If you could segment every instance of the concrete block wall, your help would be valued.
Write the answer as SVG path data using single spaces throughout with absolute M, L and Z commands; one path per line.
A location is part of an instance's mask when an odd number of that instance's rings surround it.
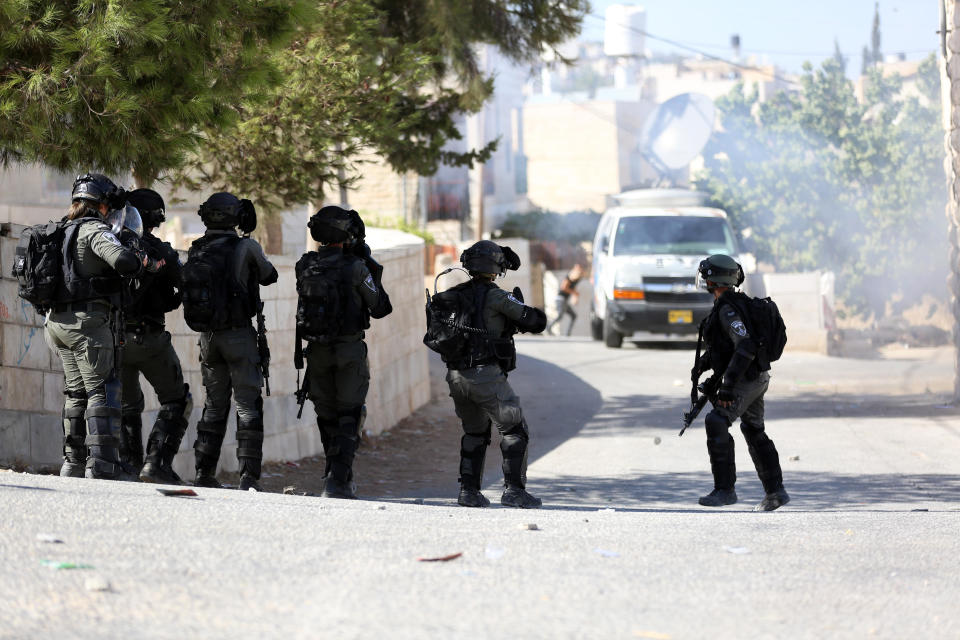
M 787 341 L 786 350 L 827 353 L 829 342 L 829 316 L 833 308 L 834 293 L 833 288 L 833 274 L 816 271 L 801 273 L 761 273 L 748 275 L 744 287 L 746 293 L 759 297 L 771 297 L 777 304 L 787 329 Z
M 61 457 L 61 411 L 63 380 L 59 358 L 46 346 L 41 318 L 17 296 L 17 284 L 8 274 L 20 227 L 7 225 L 0 240 L 0 406 L 0 464 L 60 465 Z M 394 312 L 384 320 L 375 320 L 367 336 L 372 380 L 367 400 L 368 418 L 364 428 L 375 434 L 384 431 L 430 400 L 426 349 L 422 346 L 423 324 L 423 240 L 398 231 L 369 228 L 367 236 L 375 257 L 384 267 L 384 285 L 391 296 Z M 271 354 L 271 397 L 264 397 L 265 421 L 264 460 L 291 460 L 320 453 L 322 448 L 309 401 L 301 420 L 296 420 L 296 372 L 293 365 L 294 321 L 297 301 L 293 268 L 298 256 L 270 256 L 281 275 L 277 284 L 262 289 Z M 174 466 L 182 476 L 193 477 L 192 447 L 204 400 L 199 364 L 198 334 L 188 329 L 179 311 L 167 315 L 167 324 L 195 402 L 188 429 Z M 221 469 L 236 470 L 235 420 L 231 419 L 221 455 Z M 146 402 L 144 438 L 155 418 L 158 404 L 150 386 L 142 381 Z

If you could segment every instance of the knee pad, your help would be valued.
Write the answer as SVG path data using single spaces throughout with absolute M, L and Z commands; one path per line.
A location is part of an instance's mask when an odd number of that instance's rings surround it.
M 362 406 L 338 412 L 336 434 L 334 435 L 351 438 L 359 438 L 359 430 L 360 420 L 363 410 Z
M 468 454 L 474 453 L 481 449 L 486 448 L 490 442 L 490 437 L 489 432 L 484 435 L 468 434 L 464 434 L 461 439 L 461 447 L 462 451 Z
M 758 425 L 750 423 L 741 422 L 740 429 L 746 440 L 749 442 L 765 437 L 765 429 L 763 424 Z
M 728 430 L 731 423 L 729 419 L 715 411 L 711 411 L 705 418 L 705 427 L 708 439 L 725 440 L 728 434 Z
M 83 389 L 72 391 L 68 389 L 64 389 L 63 392 L 64 396 L 68 397 L 75 400 L 81 400 L 85 402 L 88 398 L 87 392 Z
M 521 422 L 516 424 L 502 432 L 501 449 L 504 455 L 508 457 L 512 454 L 522 454 L 526 449 L 529 438 L 529 434 L 527 426 L 525 422 Z

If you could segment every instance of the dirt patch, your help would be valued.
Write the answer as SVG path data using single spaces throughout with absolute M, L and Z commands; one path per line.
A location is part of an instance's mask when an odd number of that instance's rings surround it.
M 432 497 L 455 498 L 457 494 L 460 438 L 462 431 L 444 380 L 445 368 L 431 357 L 431 402 L 404 419 L 388 431 L 376 436 L 364 435 L 354 466 L 358 495 L 362 497 L 403 498 Z M 261 483 L 265 491 L 281 493 L 289 486 L 294 494 L 321 494 L 325 461 L 322 454 L 298 460 L 264 463 Z M 218 477 L 223 482 L 236 485 L 240 479 L 236 473 L 221 473 Z

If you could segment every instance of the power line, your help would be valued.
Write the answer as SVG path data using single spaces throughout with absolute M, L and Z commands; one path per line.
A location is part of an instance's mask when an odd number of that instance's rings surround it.
M 674 40 L 655 35 L 643 29 L 639 29 L 622 23 L 616 25 L 642 35 L 648 38 L 662 42 L 678 48 L 687 50 L 707 58 L 727 64 L 733 67 L 758 73 L 793 86 L 800 86 L 800 84 L 793 80 L 761 68 L 736 62 L 719 56 L 714 55 L 699 49 Z M 586 16 L 606 23 L 606 18 L 591 13 Z
M 638 33 L 642 34 L 651 39 L 660 41 L 728 63 L 734 66 L 755 70 L 761 70 L 754 67 L 739 64 L 724 58 L 714 56 L 698 49 L 696 47 L 712 49 L 729 49 L 730 44 L 700 43 L 682 43 L 655 35 L 645 30 L 638 29 L 627 24 L 617 23 L 617 25 Z M 751 49 L 743 49 L 743 53 L 797 56 L 831 57 L 837 53 L 835 51 L 825 52 L 810 52 L 788 51 L 749 48 Z M 910 55 L 931 53 L 935 49 L 916 49 L 912 50 L 898 50 L 893 53 Z M 863 52 L 840 52 L 843 57 L 861 57 Z M 586 16 L 606 23 L 606 17 L 591 13 Z

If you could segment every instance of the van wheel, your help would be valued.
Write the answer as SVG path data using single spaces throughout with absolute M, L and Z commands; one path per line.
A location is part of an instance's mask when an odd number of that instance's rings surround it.
M 596 341 L 599 341 L 603 339 L 603 320 L 596 317 L 591 309 L 590 318 L 590 328 L 591 338 Z
M 607 347 L 612 348 L 619 348 L 622 346 L 623 338 L 623 334 L 620 333 L 613 329 L 612 324 L 608 318 L 603 321 L 603 339 Z

